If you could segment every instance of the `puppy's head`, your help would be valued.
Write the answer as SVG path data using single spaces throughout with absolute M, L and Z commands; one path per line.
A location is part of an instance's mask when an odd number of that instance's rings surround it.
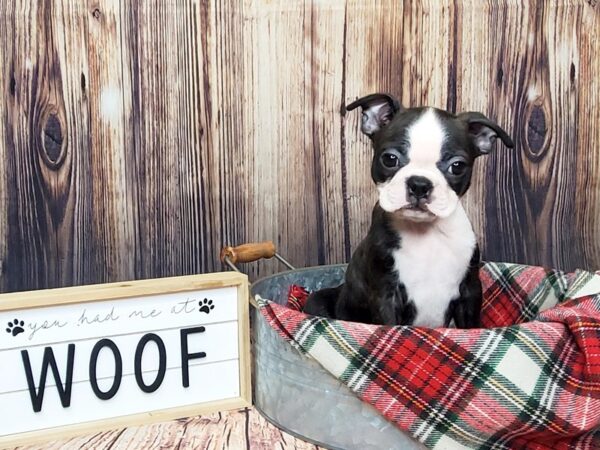
M 468 112 L 456 115 L 434 108 L 403 108 L 395 98 L 386 94 L 373 94 L 349 104 L 346 109 L 352 110 L 360 106 L 362 110 L 361 131 L 372 139 L 374 154 L 371 169 L 371 175 L 379 190 L 379 204 L 386 211 L 400 214 L 403 218 L 415 221 L 429 221 L 450 216 L 457 206 L 460 198 L 467 190 L 470 184 L 473 164 L 477 157 L 490 152 L 497 137 L 508 147 L 513 148 L 513 142 L 503 129 L 480 113 Z

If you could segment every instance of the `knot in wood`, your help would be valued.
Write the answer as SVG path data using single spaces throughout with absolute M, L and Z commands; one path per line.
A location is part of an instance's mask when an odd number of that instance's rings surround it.
M 10 80 L 9 91 L 10 89 L 10 94 L 11 96 L 15 96 L 16 92 L 16 80 L 14 76 L 11 76 Z
M 547 130 L 548 132 L 545 114 L 543 108 L 538 105 L 534 105 L 531 110 L 527 122 L 527 143 L 532 154 L 536 156 L 541 156 L 546 140 Z
M 60 164 L 64 141 L 62 127 L 59 117 L 54 113 L 49 115 L 43 126 L 43 142 L 44 152 L 47 160 L 50 164 L 55 166 Z
M 497 72 L 496 79 L 496 84 L 498 87 L 502 85 L 504 73 L 503 74 L 503 69 L 500 67 Z

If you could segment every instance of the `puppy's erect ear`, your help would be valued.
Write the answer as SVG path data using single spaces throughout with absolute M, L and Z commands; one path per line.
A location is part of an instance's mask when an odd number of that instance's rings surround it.
M 400 103 L 392 95 L 381 93 L 377 93 L 366 96 L 355 101 L 348 105 L 346 108 L 349 112 L 360 106 L 362 109 L 362 119 L 361 128 L 362 132 L 370 137 L 376 132 L 391 121 L 394 116 L 401 108 Z
M 477 112 L 465 112 L 456 116 L 465 123 L 470 137 L 473 143 L 478 150 L 480 155 L 489 154 L 493 144 L 497 137 L 500 137 L 505 146 L 510 148 L 514 148 L 514 143 L 508 135 L 502 128 L 482 114 Z

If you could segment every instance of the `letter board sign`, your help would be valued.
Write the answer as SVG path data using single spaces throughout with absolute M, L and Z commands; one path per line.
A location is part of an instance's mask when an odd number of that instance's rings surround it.
M 67 435 L 173 419 L 251 405 L 248 315 L 248 281 L 246 275 L 229 272 L 37 291 L 0 295 L 0 448 L 38 440 L 50 440 Z

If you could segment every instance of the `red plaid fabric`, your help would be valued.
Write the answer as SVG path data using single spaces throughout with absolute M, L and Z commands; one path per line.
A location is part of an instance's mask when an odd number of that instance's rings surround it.
M 480 274 L 484 289 L 482 320 L 486 328 L 471 330 L 377 326 L 312 317 L 300 312 L 307 295 L 301 287 L 290 289 L 290 308 L 257 297 L 261 311 L 273 328 L 294 347 L 315 359 L 365 401 L 373 405 L 389 420 L 429 448 L 532 449 L 600 449 L 600 275 L 582 271 L 567 274 L 542 268 L 511 264 L 485 263 Z

